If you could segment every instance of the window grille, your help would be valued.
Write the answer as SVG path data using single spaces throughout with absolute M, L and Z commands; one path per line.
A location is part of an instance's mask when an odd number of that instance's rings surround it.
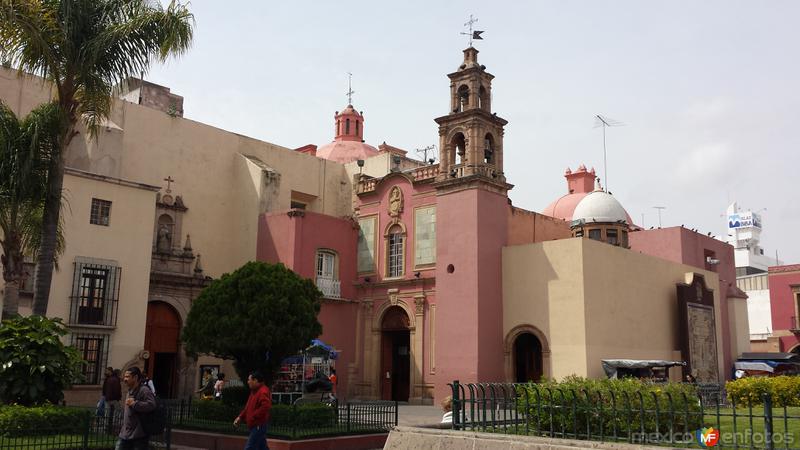
M 404 267 L 403 246 L 404 248 L 404 237 L 402 233 L 398 231 L 394 231 L 389 234 L 388 241 L 388 277 L 399 277 L 403 275 Z
M 110 211 L 112 202 L 104 200 L 93 198 L 91 206 L 90 224 L 109 226 Z
M 81 357 L 85 362 L 81 368 L 83 378 L 75 381 L 75 384 L 96 385 L 102 383 L 101 376 L 107 364 L 108 358 L 110 340 L 110 336 L 106 334 L 93 334 L 73 333 L 71 336 L 72 340 L 71 345 L 77 349 Z
M 74 274 L 70 310 L 70 324 L 79 325 L 93 325 L 116 326 L 121 273 L 121 268 L 116 266 L 93 264 L 76 261 Z

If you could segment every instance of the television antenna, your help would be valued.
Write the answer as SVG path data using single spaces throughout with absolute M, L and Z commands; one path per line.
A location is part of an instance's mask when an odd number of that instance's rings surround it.
M 430 145 L 423 148 L 415 149 L 415 153 L 423 155 L 423 161 L 432 164 L 437 159 L 436 154 L 436 145 Z M 428 160 L 428 153 L 431 152 L 432 157 Z
M 658 210 L 659 227 L 660 229 L 662 225 L 661 218 L 661 211 L 667 208 L 664 206 L 653 206 L 653 208 Z
M 603 127 L 603 140 L 604 162 L 604 171 L 605 191 L 608 192 L 609 187 L 607 171 L 607 161 L 606 138 L 606 128 L 611 127 L 624 126 L 624 123 L 615 120 L 601 115 L 595 115 L 595 124 L 593 128 Z

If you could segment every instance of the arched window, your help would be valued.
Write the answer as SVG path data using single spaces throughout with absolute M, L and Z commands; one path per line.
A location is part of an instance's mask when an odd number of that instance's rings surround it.
M 316 257 L 316 282 L 318 289 L 322 292 L 324 297 L 329 298 L 340 298 L 341 294 L 340 283 L 338 275 L 338 271 L 337 256 L 335 252 L 327 249 L 318 249 Z
M 495 154 L 494 141 L 492 135 L 487 133 L 484 140 L 484 160 L 486 163 L 493 164 L 495 161 L 494 152 Z
M 387 237 L 387 277 L 391 278 L 404 276 L 404 243 L 405 233 L 401 226 L 397 225 L 393 225 L 389 230 Z
M 489 111 L 489 99 L 488 92 L 482 85 L 479 90 L 479 94 L 478 99 L 479 103 L 478 107 L 487 111 Z
M 458 90 L 458 103 L 457 108 L 458 112 L 463 112 L 468 108 L 469 104 L 469 88 L 465 85 L 461 85 Z
M 454 137 L 452 141 L 452 148 L 454 152 L 454 157 L 453 162 L 456 164 L 461 164 L 466 162 L 466 141 L 464 135 L 461 133 L 457 133 Z
M 359 135 L 360 131 L 360 121 L 356 120 L 355 125 L 355 132 L 357 136 Z
M 350 119 L 346 119 L 345 126 L 345 134 L 350 134 Z

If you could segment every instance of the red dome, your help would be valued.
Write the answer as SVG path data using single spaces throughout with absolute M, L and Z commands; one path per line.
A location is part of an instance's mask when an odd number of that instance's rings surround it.
M 586 192 L 580 192 L 565 195 L 556 200 L 546 207 L 541 213 L 545 215 L 569 221 L 571 221 L 575 209 L 582 199 L 590 193 Z
M 368 158 L 379 154 L 378 150 L 374 147 L 362 142 L 341 140 L 337 140 L 320 147 L 317 151 L 316 155 L 317 157 L 341 163 L 349 163 L 360 159 L 364 160 Z

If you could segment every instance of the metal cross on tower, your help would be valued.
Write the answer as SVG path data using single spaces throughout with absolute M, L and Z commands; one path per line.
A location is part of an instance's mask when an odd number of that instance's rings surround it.
M 356 93 L 352 89 L 351 83 L 352 81 L 352 73 L 348 72 L 349 79 L 348 80 L 348 90 L 347 94 L 348 98 L 348 105 L 352 105 L 352 94 Z
M 166 181 L 168 184 L 166 191 L 166 193 L 170 193 L 171 191 L 171 183 L 176 181 L 170 177 L 172 176 L 169 176 L 162 181 Z
M 473 18 L 473 15 L 470 15 L 470 20 L 463 25 L 468 28 L 470 32 L 461 32 L 460 35 L 469 35 L 469 47 L 472 47 L 473 40 L 482 40 L 481 33 L 482 35 L 483 31 L 473 30 L 473 26 L 478 20 L 477 18 Z

